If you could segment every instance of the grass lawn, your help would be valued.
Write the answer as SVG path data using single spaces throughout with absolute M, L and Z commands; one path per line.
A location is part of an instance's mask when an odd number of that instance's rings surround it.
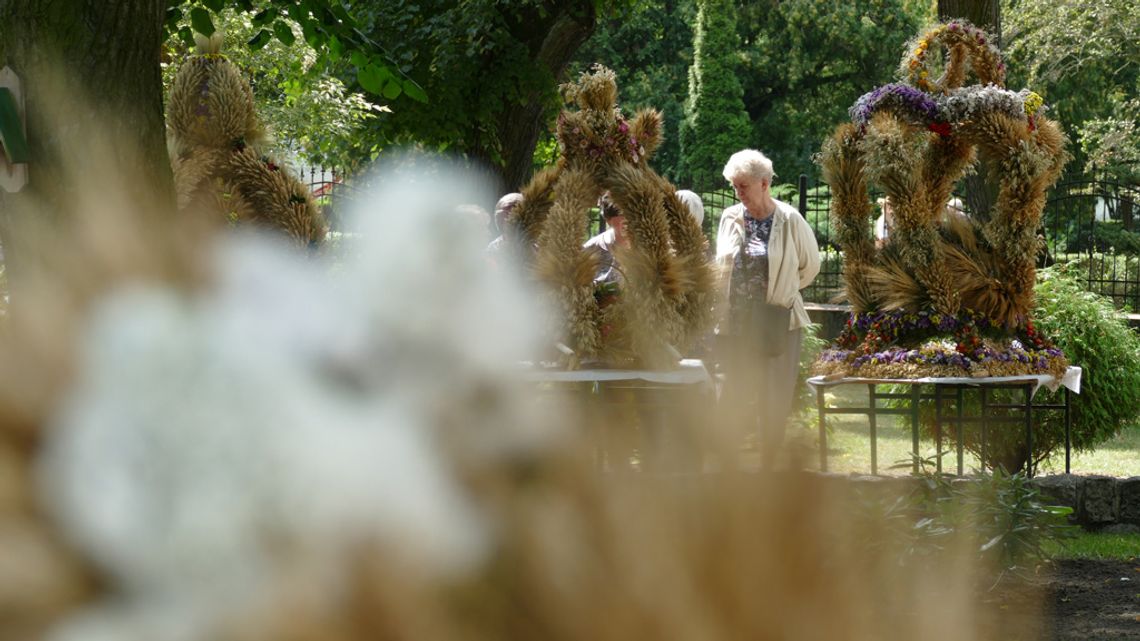
M 1047 553 L 1051 558 L 1070 559 L 1103 559 L 1132 560 L 1140 558 L 1140 534 L 1111 534 L 1080 531 L 1074 538 L 1058 541 L 1047 541 L 1045 547 Z M 1140 580 L 1139 574 L 1135 580 Z
M 868 422 L 866 415 L 851 414 L 847 415 L 829 415 L 828 456 L 829 471 L 844 473 L 871 473 L 871 455 Z M 1099 474 L 1121 477 L 1140 476 L 1140 423 L 1127 428 L 1114 439 L 1099 446 L 1093 451 L 1072 454 L 1071 473 L 1084 475 Z M 912 438 L 908 418 L 882 415 L 877 417 L 878 474 L 903 475 L 910 473 Z M 867 406 L 867 388 L 861 385 L 846 385 L 828 389 L 827 402 L 830 407 Z M 797 435 L 789 431 L 790 440 L 814 442 L 818 427 L 814 405 L 800 416 L 807 424 Z M 1062 449 L 1050 460 L 1039 467 L 1038 474 L 1064 473 L 1064 453 Z M 920 442 L 920 454 L 924 457 L 936 456 L 933 440 L 923 438 Z M 978 459 L 965 451 L 962 467 L 967 474 L 979 467 Z M 956 451 L 943 457 L 944 472 L 957 472 Z M 818 457 L 814 456 L 808 462 L 818 466 Z M 895 463 L 902 463 L 904 468 L 890 469 Z

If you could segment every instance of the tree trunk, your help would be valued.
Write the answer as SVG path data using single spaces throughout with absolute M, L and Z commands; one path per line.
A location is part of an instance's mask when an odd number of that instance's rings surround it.
M 956 18 L 969 20 L 973 24 L 991 33 L 995 45 L 1000 46 L 1001 36 L 1000 0 L 937 0 L 937 12 L 939 21 L 945 21 Z
M 1001 35 L 1000 0 L 937 0 L 937 11 L 939 20 L 944 22 L 955 18 L 968 20 L 973 24 L 989 32 L 995 45 L 1000 47 Z M 997 196 L 997 185 L 986 183 L 986 177 L 989 173 L 989 165 L 984 161 L 979 161 L 979 167 L 977 172 L 968 176 L 963 180 L 965 201 L 972 217 L 983 223 L 989 220 L 991 210 Z
M 65 167 L 65 161 L 79 159 L 87 166 L 113 167 L 139 197 L 173 203 L 173 180 L 166 150 L 160 58 L 165 0 L 0 0 L 0 66 L 8 65 L 21 77 L 26 96 L 27 131 L 30 151 L 29 183 L 19 194 L 0 193 L 0 234 L 5 245 L 9 274 L 19 276 L 19 248 L 20 218 L 27 210 L 56 218 L 61 224 L 83 212 L 69 210 L 76 179 Z M 107 145 L 97 159 L 79 155 L 98 133 L 105 137 Z
M 548 8 L 550 18 L 542 21 L 522 20 L 516 38 L 528 43 L 533 59 L 553 77 L 562 81 L 567 67 L 576 51 L 593 33 L 597 21 L 592 1 L 572 0 L 554 3 L 555 9 Z M 535 96 L 524 104 L 514 104 L 504 111 L 497 124 L 502 160 L 500 192 L 518 191 L 529 179 L 533 168 L 533 157 L 540 131 L 547 125 L 548 109 L 545 96 Z

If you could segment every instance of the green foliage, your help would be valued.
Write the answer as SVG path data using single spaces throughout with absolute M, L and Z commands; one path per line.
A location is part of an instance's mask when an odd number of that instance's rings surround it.
M 1079 559 L 1109 559 L 1129 561 L 1135 560 L 1140 552 L 1140 534 L 1113 534 L 1093 532 L 1078 532 L 1075 536 L 1067 540 L 1046 544 L 1046 550 L 1049 555 L 1056 558 Z
M 212 24 L 224 34 L 227 44 L 222 51 L 250 77 L 258 112 L 268 124 L 281 151 L 292 152 L 310 164 L 348 169 L 372 156 L 372 150 L 362 142 L 366 127 L 381 114 L 390 110 L 370 102 L 361 93 L 350 91 L 317 52 L 307 41 L 296 40 L 290 47 L 281 39 L 273 40 L 256 49 L 240 45 L 256 37 L 259 13 L 237 11 L 227 8 L 213 16 Z M 163 74 L 167 92 L 177 70 L 178 64 L 163 64 Z M 179 60 L 190 53 L 179 41 L 168 44 L 174 59 Z M 302 27 L 286 16 L 275 20 L 300 35 Z M 178 27 L 188 26 L 187 17 Z
M 1135 255 L 1140 254 L 1140 233 L 1123 229 L 1121 223 L 1116 221 L 1100 221 L 1093 226 L 1093 247 L 1100 252 L 1113 252 L 1123 254 Z M 1081 250 L 1087 249 L 1082 246 Z
M 1133 255 L 1100 252 L 1089 254 L 1085 253 L 1069 260 L 1067 270 L 1075 278 L 1080 278 L 1086 290 L 1104 297 L 1113 302 L 1117 308 L 1128 310 L 1140 310 L 1140 291 L 1134 283 L 1140 282 L 1140 257 Z
M 1140 52 L 1135 45 L 1140 39 L 1140 14 L 1131 0 L 1075 0 L 1064 2 L 1049 0 L 1006 0 L 1003 5 L 1006 50 L 1013 78 L 1028 84 L 1038 91 L 1053 108 L 1052 116 L 1060 120 L 1073 139 L 1080 141 L 1078 160 L 1090 168 L 1106 169 L 1133 180 L 1137 178 L 1136 158 L 1140 158 L 1140 139 L 1135 128 L 1140 120 L 1140 104 L 1134 99 L 1140 84 Z
M 999 472 L 974 478 L 964 483 L 952 482 L 951 478 L 933 473 L 933 460 L 921 460 L 921 473 L 908 493 L 894 494 L 877 491 L 861 491 L 856 500 L 856 515 L 890 534 L 869 545 L 891 545 L 901 553 L 900 564 L 920 562 L 966 539 L 983 567 L 994 568 L 999 579 L 1008 573 L 1024 574 L 1032 571 L 1037 563 L 1045 559 L 1058 541 L 1075 535 L 1077 528 L 1066 523 L 1072 508 L 1044 504 L 1040 494 L 1022 474 L 1007 475 Z M 901 464 L 909 469 L 910 461 Z
M 736 74 L 738 42 L 733 17 L 735 9 L 729 0 L 697 0 L 698 10 L 694 38 L 693 62 L 689 72 L 689 87 L 684 120 L 680 131 L 682 174 L 700 188 L 706 188 L 723 180 L 718 170 L 732 153 L 742 148 L 753 147 L 749 122 L 743 101 L 743 88 Z
M 1104 297 L 1085 290 L 1084 283 L 1074 270 L 1063 264 L 1038 271 L 1036 320 L 1038 330 L 1056 343 L 1072 363 L 1083 368 L 1081 394 L 1072 396 L 1072 443 L 1076 450 L 1091 449 L 1119 433 L 1122 428 L 1140 418 L 1140 338 L 1129 328 L 1125 319 Z M 1063 418 L 1058 411 L 1045 415 L 1034 431 L 1035 445 L 1052 450 L 1063 446 L 1064 433 Z M 1061 402 L 1060 391 L 1053 393 L 1042 390 L 1045 402 Z
M 1011 571 L 1024 570 L 1028 561 L 1040 561 L 1047 558 L 1046 546 L 1050 543 L 1072 535 L 1076 528 L 1067 523 L 1067 517 L 1074 511 L 1070 507 L 1044 505 L 1037 489 L 1030 484 L 1028 478 L 1021 474 L 1005 475 L 999 469 L 991 475 L 984 476 L 975 484 L 961 490 L 950 485 L 952 509 L 962 511 L 968 526 L 976 529 L 980 539 L 985 541 L 978 549 L 983 558 L 991 560 L 1004 570 Z
M 187 48 L 194 45 L 194 32 L 210 37 L 216 30 L 215 20 L 220 18 L 227 8 L 252 15 L 253 33 L 246 41 L 250 48 L 256 50 L 263 48 L 274 38 L 286 46 L 293 46 L 297 42 L 298 29 L 305 42 L 320 53 L 325 62 L 337 62 L 345 51 L 353 53 L 351 61 L 358 75 L 365 75 L 370 81 L 361 85 L 372 94 L 392 99 L 404 93 L 415 101 L 426 102 L 427 96 L 422 87 L 404 72 L 398 60 L 380 42 L 366 35 L 341 0 L 183 0 L 169 5 L 165 15 L 164 30 L 167 39 L 178 38 Z
M 752 140 L 774 160 L 777 173 L 789 176 L 814 173 L 811 157 L 839 123 L 848 120 L 847 108 L 861 95 L 879 85 L 892 81 L 907 40 L 932 18 L 932 3 L 914 0 L 857 0 L 850 2 L 832 2 L 828 0 L 789 0 L 776 3 L 747 3 L 737 11 L 737 22 L 742 46 L 739 72 L 744 88 L 744 100 L 753 126 Z
M 352 7 L 362 29 L 372 39 L 390 44 L 398 53 L 399 70 L 420 83 L 431 97 L 431 104 L 406 104 L 374 123 L 368 134 L 370 143 L 380 147 L 411 145 L 456 153 L 489 169 L 530 170 L 537 130 L 552 120 L 561 104 L 557 90 L 562 66 L 593 27 L 595 17 L 593 4 L 582 0 L 393 0 L 381 3 L 353 0 Z M 518 188 L 527 176 L 506 175 L 509 190 Z

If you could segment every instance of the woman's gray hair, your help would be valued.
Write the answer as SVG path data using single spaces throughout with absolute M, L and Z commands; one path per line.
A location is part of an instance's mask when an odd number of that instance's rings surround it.
M 771 160 L 761 152 L 753 149 L 744 149 L 733 154 L 729 159 L 724 168 L 723 173 L 724 178 L 730 182 L 735 178 L 746 176 L 753 179 L 766 180 L 771 184 L 774 172 Z
M 690 190 L 683 189 L 676 191 L 676 195 L 686 207 L 697 223 L 699 225 L 703 223 L 704 213 L 704 208 L 703 203 L 698 194 Z

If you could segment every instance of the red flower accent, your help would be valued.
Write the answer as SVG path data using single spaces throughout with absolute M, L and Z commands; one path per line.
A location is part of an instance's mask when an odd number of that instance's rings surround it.
M 941 122 L 933 122 L 928 125 L 928 129 L 938 134 L 943 137 L 948 137 L 952 135 L 952 128 L 949 123 Z

